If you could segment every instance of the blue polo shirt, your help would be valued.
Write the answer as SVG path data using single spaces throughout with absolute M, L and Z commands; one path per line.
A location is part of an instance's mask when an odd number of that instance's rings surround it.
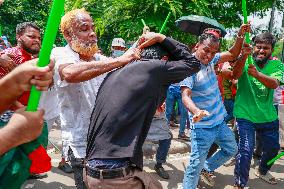
M 222 99 L 220 92 L 216 75 L 214 70 L 214 66 L 220 58 L 220 53 L 217 53 L 209 64 L 205 65 L 201 64 L 201 70 L 197 73 L 183 80 L 180 84 L 181 87 L 188 87 L 192 92 L 191 97 L 193 101 L 198 108 L 202 110 L 206 110 L 211 114 L 205 117 L 197 123 L 193 123 L 192 120 L 193 115 L 189 112 L 188 112 L 192 130 L 193 128 L 211 128 L 222 123 L 227 113 L 223 104 Z

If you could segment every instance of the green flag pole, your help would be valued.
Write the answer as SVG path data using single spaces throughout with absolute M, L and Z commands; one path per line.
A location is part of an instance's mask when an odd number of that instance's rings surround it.
M 267 163 L 267 165 L 271 165 L 273 163 L 277 160 L 284 156 L 284 152 L 283 152 L 279 154 L 274 158 Z
M 0 24 L 0 38 L 2 35 L 2 26 Z
M 142 22 L 144 27 L 146 27 L 147 26 L 144 20 L 145 19 L 141 19 Z
M 54 43 L 59 26 L 61 18 L 64 8 L 64 4 L 65 0 L 54 0 L 53 3 L 48 20 L 43 40 L 43 42 L 39 55 L 39 60 L 37 64 L 38 67 L 43 67 L 49 64 L 51 51 Z M 27 108 L 28 111 L 36 111 L 40 100 L 41 92 L 37 90 L 35 86 L 32 86 L 31 91 L 31 92 L 28 103 Z
M 170 17 L 171 13 L 172 12 L 169 12 L 160 30 L 159 33 L 162 33 Z
M 244 19 L 244 23 L 246 24 L 248 23 L 248 19 L 247 16 L 248 18 L 247 11 L 247 5 L 246 0 L 242 0 L 242 10 Z M 250 44 L 251 41 L 250 40 L 249 34 L 247 31 L 245 34 L 245 42 L 249 44 Z M 248 60 L 248 64 L 252 64 L 252 59 L 251 55 L 249 55 Z

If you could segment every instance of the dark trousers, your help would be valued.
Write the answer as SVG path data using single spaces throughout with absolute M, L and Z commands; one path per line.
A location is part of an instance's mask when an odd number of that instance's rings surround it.
M 167 154 L 168 154 L 171 143 L 171 140 L 172 138 L 168 139 L 162 140 L 159 140 L 159 146 L 157 150 L 156 158 L 156 162 L 158 163 L 162 163 L 161 164 L 166 162 Z
M 260 137 L 258 133 L 256 133 L 256 144 L 254 154 L 255 158 L 260 159 L 262 152 L 262 148 L 260 140 Z M 276 110 L 278 115 L 278 105 L 274 105 L 274 106 Z
M 227 116 L 225 117 L 224 121 L 227 123 L 233 119 L 234 118 L 233 114 L 234 104 L 234 100 L 232 99 L 224 99 L 224 105 L 227 112 Z
M 280 148 L 279 139 L 279 128 L 278 119 L 272 122 L 260 123 L 254 123 L 248 120 L 244 119 L 237 119 L 238 128 L 239 136 L 238 153 L 236 157 L 236 164 L 234 173 L 235 175 L 235 183 L 242 187 L 246 186 L 249 177 L 249 173 L 252 156 L 255 144 L 255 133 L 256 131 L 259 135 L 262 148 L 262 156 L 260 162 L 259 168 L 259 172 L 264 175 L 270 169 L 272 165 L 267 165 L 267 162 L 276 157 Z
M 69 148 L 68 153 L 68 159 L 70 160 L 72 168 L 74 172 L 74 176 L 75 184 L 77 189 L 86 189 L 86 186 L 83 180 L 83 173 L 84 163 L 84 159 L 79 158 L 75 158 L 75 157 L 71 148 Z

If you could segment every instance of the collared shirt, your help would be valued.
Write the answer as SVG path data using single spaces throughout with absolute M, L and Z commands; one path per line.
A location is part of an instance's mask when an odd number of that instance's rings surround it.
M 218 83 L 214 69 L 214 65 L 217 63 L 220 58 L 220 54 L 218 52 L 208 65 L 202 65 L 201 70 L 197 73 L 192 76 L 187 78 L 180 83 L 180 86 L 188 87 L 192 91 L 191 96 L 192 100 L 195 104 L 200 110 L 207 110 L 211 115 L 204 117 L 197 123 L 193 123 L 192 120 L 193 114 L 189 112 L 189 116 L 190 122 L 192 129 L 197 128 L 210 128 L 222 123 L 224 119 L 227 114 L 223 104 L 221 95 L 218 87 Z
M 61 64 L 71 63 L 78 64 L 83 61 L 79 59 L 79 54 L 75 52 L 68 45 L 64 47 L 60 47 L 53 49 L 52 54 L 55 60 L 55 68 L 54 81 L 58 96 L 58 104 L 62 130 L 63 150 L 64 156 L 67 157 L 69 147 L 71 148 L 76 158 L 84 158 L 86 153 L 86 142 L 88 129 L 92 110 L 94 106 L 96 98 L 97 93 L 100 86 L 106 75 L 106 74 L 101 75 L 90 80 L 78 83 L 68 83 L 64 80 L 62 81 L 60 77 L 58 69 Z M 103 56 L 98 54 L 97 54 L 94 57 L 95 60 L 102 60 L 107 58 Z
M 6 54 L 10 54 L 14 56 L 12 59 L 17 65 L 19 65 L 23 63 L 32 59 L 33 58 L 31 54 L 28 53 L 24 50 L 18 46 L 15 47 L 6 49 L 3 51 L 1 51 L 0 55 Z M 18 101 L 22 104 L 26 106 L 27 105 L 30 93 L 30 91 L 25 91 L 18 99 Z M 4 122 L 8 122 L 13 114 L 14 113 L 12 110 L 8 110 L 1 115 L 0 116 L 0 120 Z M 0 66 L 0 78 L 3 77 L 9 73 L 4 68 Z

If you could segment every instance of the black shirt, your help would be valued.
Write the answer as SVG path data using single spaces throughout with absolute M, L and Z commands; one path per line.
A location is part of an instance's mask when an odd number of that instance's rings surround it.
M 142 147 L 148 132 L 153 117 L 157 107 L 165 100 L 167 90 L 169 85 L 180 81 L 200 70 L 200 62 L 190 54 L 186 46 L 170 38 L 167 38 L 160 44 L 167 49 L 171 57 L 175 61 L 153 60 L 137 60 L 128 64 L 124 67 L 108 74 L 101 86 L 98 93 L 94 109 L 92 115 L 88 135 L 87 154 L 86 159 L 91 160 L 95 158 L 99 159 L 120 158 L 129 157 L 132 162 L 142 169 L 143 165 L 143 156 Z

